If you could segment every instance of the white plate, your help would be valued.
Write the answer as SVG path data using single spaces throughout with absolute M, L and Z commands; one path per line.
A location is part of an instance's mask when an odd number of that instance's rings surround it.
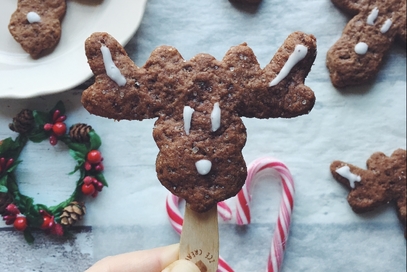
M 84 49 L 84 41 L 94 32 L 101 31 L 110 33 L 114 37 L 123 45 L 127 43 L 137 30 L 142 18 L 147 0 L 101 0 L 97 1 L 73 0 L 67 0 L 67 10 L 62 22 L 62 33 L 60 42 L 52 53 L 37 60 L 32 59 L 13 38 L 8 30 L 8 26 L 11 14 L 16 10 L 17 0 L 2 0 L 0 14 L 0 98 L 24 98 L 60 92 L 75 87 L 90 78 L 92 74 L 87 62 Z M 100 2 L 96 5 L 86 3 L 92 3 Z

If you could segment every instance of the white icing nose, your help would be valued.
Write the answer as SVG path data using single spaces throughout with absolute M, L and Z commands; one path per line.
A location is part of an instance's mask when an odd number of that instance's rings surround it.
M 368 50 L 368 46 L 367 44 L 363 42 L 359 42 L 359 43 L 355 45 L 354 49 L 357 54 L 362 55 L 366 54 Z
M 27 17 L 28 22 L 31 23 L 36 23 L 41 22 L 41 18 L 36 12 L 30 11 L 32 12 L 28 12 L 26 17 Z
M 209 173 L 211 169 L 212 165 L 212 164 L 209 160 L 203 159 L 200 160 L 195 163 L 195 165 L 197 170 L 200 175 L 205 175 Z

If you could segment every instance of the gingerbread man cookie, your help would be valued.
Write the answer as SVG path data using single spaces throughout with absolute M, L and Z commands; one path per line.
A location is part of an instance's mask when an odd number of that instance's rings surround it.
M 18 5 L 16 11 L 12 14 L 8 28 L 13 37 L 32 58 L 38 58 L 42 53 L 52 49 L 58 44 L 61 36 L 61 22 L 66 10 L 66 0 L 18 0 Z
M 354 212 L 359 213 L 370 211 L 382 205 L 389 203 L 394 203 L 397 209 L 398 216 L 403 225 L 406 226 L 406 150 L 398 149 L 389 157 L 380 152 L 374 153 L 367 161 L 367 170 L 362 169 L 352 165 L 339 161 L 334 161 L 330 167 L 331 172 L 334 178 L 350 190 L 347 200 Z
M 366 83 L 373 79 L 378 72 L 383 59 L 395 39 L 398 38 L 406 44 L 406 0 L 332 0 L 333 3 L 347 12 L 355 15 L 348 23 L 343 31 L 341 38 L 331 47 L 327 53 L 326 63 L 329 70 L 331 80 L 334 86 L 341 87 Z
M 153 136 L 159 149 L 156 164 L 157 177 L 165 187 L 174 194 L 185 199 L 192 209 L 198 212 L 207 211 L 218 202 L 236 195 L 244 184 L 247 172 L 242 153 L 246 140 L 246 129 L 240 117 L 271 118 L 288 118 L 306 114 L 312 109 L 315 101 L 314 92 L 303 83 L 316 57 L 316 40 L 314 36 L 296 32 L 289 36 L 268 65 L 262 70 L 253 52 L 245 43 L 231 48 L 220 62 L 209 54 L 199 54 L 190 60 L 184 60 L 174 47 L 161 46 L 154 50 L 144 66 L 140 68 L 130 59 L 121 45 L 107 33 L 95 33 L 84 43 L 89 64 L 95 76 L 95 83 L 82 93 L 82 103 L 89 112 L 101 116 L 116 119 L 140 120 L 154 118 L 158 118 L 154 127 Z

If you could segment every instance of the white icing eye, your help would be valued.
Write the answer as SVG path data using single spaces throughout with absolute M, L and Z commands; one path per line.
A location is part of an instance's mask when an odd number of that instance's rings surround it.
M 191 125 L 192 115 L 194 111 L 195 110 L 188 106 L 184 106 L 183 113 L 184 124 L 184 128 L 186 135 L 189 135 Z
M 126 83 L 126 78 L 122 75 L 120 71 L 116 66 L 112 59 L 111 53 L 109 49 L 109 48 L 104 45 L 102 45 L 100 49 L 102 53 L 105 68 L 106 72 L 107 75 L 120 86 L 124 86 Z
M 347 165 L 344 166 L 340 168 L 336 169 L 336 173 L 337 173 L 348 180 L 350 184 L 351 188 L 355 188 L 354 187 L 355 182 L 359 182 L 361 181 L 361 177 L 350 172 L 350 167 Z
M 212 165 L 212 164 L 209 160 L 204 159 L 197 161 L 195 164 L 197 170 L 200 175 L 205 175 L 209 173 L 211 169 Z
M 275 86 L 276 85 L 283 79 L 287 76 L 293 67 L 307 55 L 308 49 L 306 46 L 302 45 L 296 45 L 294 51 L 289 57 L 287 61 L 277 76 L 269 83 L 269 87 Z
M 35 12 L 31 11 L 32 12 L 28 12 L 27 15 L 27 19 L 29 23 L 37 23 L 41 21 L 41 19 L 39 15 Z
M 378 13 L 379 11 L 377 7 L 375 7 L 368 16 L 366 22 L 366 23 L 370 25 L 374 25 L 374 21 L 377 19 Z
M 218 101 L 214 105 L 211 115 L 212 132 L 213 131 L 217 131 L 215 130 L 219 129 L 221 121 L 221 112 Z
M 387 32 L 390 28 L 392 24 L 392 20 L 391 19 L 387 19 L 382 26 L 380 30 L 383 34 Z
M 366 54 L 368 50 L 368 46 L 367 44 L 363 42 L 359 42 L 359 43 L 355 45 L 354 50 L 357 54 L 362 55 Z

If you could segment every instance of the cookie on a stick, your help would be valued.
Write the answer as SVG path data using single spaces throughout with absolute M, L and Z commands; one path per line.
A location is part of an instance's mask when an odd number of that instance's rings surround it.
M 101 116 L 118 120 L 139 120 L 157 118 L 153 131 L 153 135 L 159 150 L 156 163 L 156 169 L 159 181 L 172 193 L 186 200 L 192 209 L 198 212 L 207 211 L 218 202 L 236 195 L 243 185 L 246 177 L 246 166 L 241 152 L 246 142 L 246 129 L 240 117 L 269 118 L 289 118 L 309 113 L 314 104 L 315 96 L 311 89 L 304 85 L 305 78 L 310 70 L 316 55 L 316 40 L 312 35 L 296 32 L 289 36 L 266 67 L 262 70 L 252 50 L 245 44 L 232 47 L 220 62 L 209 54 L 198 54 L 190 60 L 184 60 L 174 47 L 161 46 L 154 50 L 143 67 L 137 67 L 119 43 L 107 33 L 95 33 L 87 39 L 85 47 L 89 64 L 95 76 L 95 82 L 82 94 L 82 103 L 89 112 Z

